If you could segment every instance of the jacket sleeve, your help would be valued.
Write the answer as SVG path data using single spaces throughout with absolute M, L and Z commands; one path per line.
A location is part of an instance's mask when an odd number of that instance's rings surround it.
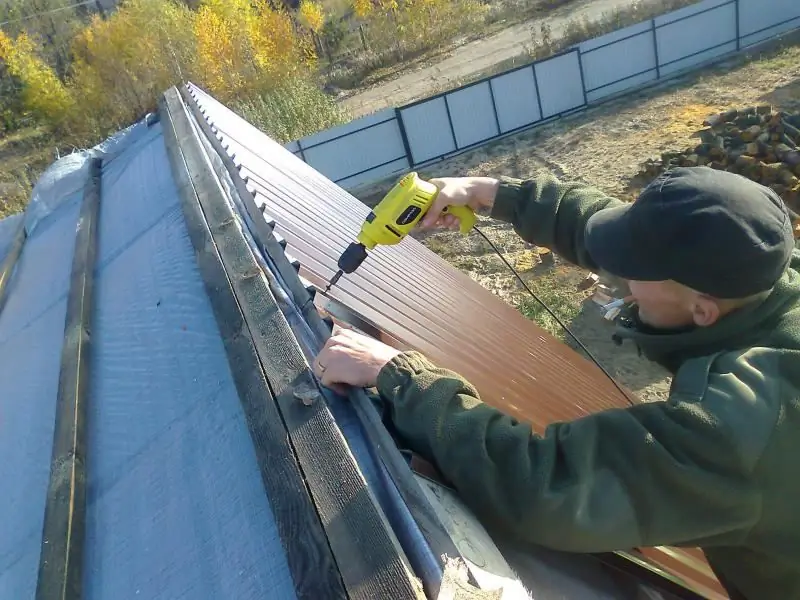
M 528 242 L 550 249 L 573 264 L 592 270 L 597 268 L 585 251 L 584 234 L 587 220 L 599 210 L 624 204 L 619 200 L 608 196 L 598 189 L 583 184 L 562 182 L 551 174 L 545 172 L 533 178 L 524 180 L 505 177 L 500 179 L 500 184 L 491 213 L 492 217 L 511 224 L 519 236 Z
M 760 495 L 753 479 L 754 462 L 744 458 L 728 425 L 704 405 L 724 404 L 730 408 L 730 391 L 711 383 L 703 402 L 684 402 L 676 399 L 601 412 L 570 422 L 551 424 L 541 436 L 522 423 L 481 402 L 475 389 L 459 375 L 434 366 L 420 353 L 406 352 L 393 359 L 379 374 L 378 391 L 389 404 L 393 423 L 410 447 L 435 464 L 484 523 L 519 540 L 565 551 L 601 552 L 660 545 L 723 545 L 743 539 L 760 516 Z

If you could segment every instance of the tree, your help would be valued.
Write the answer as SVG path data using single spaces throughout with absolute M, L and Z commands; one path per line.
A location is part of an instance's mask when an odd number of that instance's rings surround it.
M 70 44 L 74 34 L 86 23 L 87 13 L 83 7 L 75 7 L 76 0 L 6 0 L 0 8 L 0 22 L 10 21 L 4 28 L 10 36 L 15 37 L 24 32 L 35 42 L 39 49 L 39 55 L 48 64 L 54 68 L 57 75 L 62 78 L 66 75 L 70 62 Z
M 72 106 L 72 99 L 69 93 L 52 69 L 37 55 L 36 49 L 31 39 L 26 33 L 22 33 L 14 41 L 0 30 L 0 60 L 4 63 L 8 73 L 21 83 L 21 100 L 24 108 L 38 118 L 58 126 Z
M 325 24 L 325 16 L 321 4 L 312 0 L 303 0 L 300 4 L 298 11 L 299 16 L 302 24 L 315 34 L 319 34 L 322 30 Z

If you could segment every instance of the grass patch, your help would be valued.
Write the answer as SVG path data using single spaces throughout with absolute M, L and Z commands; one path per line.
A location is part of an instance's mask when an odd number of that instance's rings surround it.
M 23 211 L 28 201 L 32 188 L 42 171 L 47 168 L 56 156 L 56 145 L 52 137 L 44 127 L 32 127 L 19 130 L 0 138 L 0 218 Z
M 541 298 L 562 322 L 569 326 L 570 322 L 580 313 L 581 309 L 580 297 L 576 296 L 574 282 L 569 282 L 555 270 L 541 274 L 532 281 L 526 282 L 535 294 Z M 519 303 L 518 309 L 525 317 L 534 321 L 549 333 L 562 341 L 570 342 L 571 338 L 548 312 L 543 307 L 540 303 L 531 297 L 526 295 Z
M 800 54 L 800 48 L 797 46 L 780 46 L 761 53 L 754 59 L 764 67 L 777 71 L 788 71 L 794 69 L 798 63 L 798 54 Z M 795 44 L 800 43 L 800 37 L 795 34 L 794 41 Z

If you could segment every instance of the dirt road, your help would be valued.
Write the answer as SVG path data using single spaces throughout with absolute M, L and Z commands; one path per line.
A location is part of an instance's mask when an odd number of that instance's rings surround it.
M 495 65 L 519 55 L 524 51 L 524 45 L 531 43 L 531 26 L 538 27 L 543 18 L 513 26 L 489 37 L 468 43 L 455 49 L 450 56 L 434 64 L 403 75 L 347 98 L 343 103 L 356 118 L 392 106 L 398 106 L 451 87 L 456 87 L 468 76 L 488 70 Z M 570 19 L 586 17 L 590 20 L 598 20 L 607 10 L 630 5 L 630 0 L 585 0 L 553 11 L 547 18 L 554 38 L 559 37 Z

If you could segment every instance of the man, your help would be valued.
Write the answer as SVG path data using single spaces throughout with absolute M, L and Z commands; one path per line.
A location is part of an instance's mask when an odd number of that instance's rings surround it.
M 437 465 L 481 519 L 519 541 L 567 551 L 600 552 L 661 545 L 700 546 L 731 597 L 753 600 L 800 600 L 800 274 L 800 254 L 795 249 L 790 214 L 772 190 L 737 175 L 699 167 L 669 171 L 653 181 L 633 204 L 623 203 L 587 186 L 562 183 L 549 174 L 530 179 L 450 178 L 435 181 L 442 191 L 423 225 L 455 226 L 453 218 L 439 216 L 443 205 L 465 204 L 511 224 L 524 240 L 550 248 L 573 263 L 592 270 L 603 269 L 627 281 L 636 306 L 632 325 L 619 328 L 618 335 L 634 340 L 648 357 L 668 367 L 674 375 L 669 400 L 602 412 L 567 423 L 553 423 L 542 436 L 480 401 L 477 390 L 458 375 L 435 366 L 417 352 L 401 352 L 348 330 L 333 335 L 313 366 L 324 385 L 374 386 L 389 405 L 393 423 L 412 449 Z

